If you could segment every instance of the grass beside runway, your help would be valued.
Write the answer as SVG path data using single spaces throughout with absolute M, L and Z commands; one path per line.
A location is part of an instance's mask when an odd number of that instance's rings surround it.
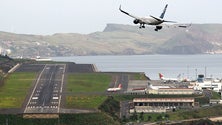
M 110 75 L 99 73 L 80 73 L 76 74 L 69 74 L 68 77 L 68 82 L 66 91 L 73 94 L 66 96 L 66 107 L 69 108 L 78 108 L 97 109 L 100 105 L 100 104 L 104 102 L 107 97 L 105 95 L 95 94 L 97 93 L 101 93 L 105 92 L 110 83 L 112 78 Z
M 92 109 L 96 109 L 106 100 L 107 96 L 103 95 L 105 96 L 99 95 L 76 95 L 72 96 L 67 96 L 66 99 L 67 102 L 66 105 L 67 108 L 81 108 Z
M 68 75 L 66 90 L 70 94 L 66 96 L 66 107 L 69 108 L 84 108 L 97 109 L 107 98 L 107 96 L 99 93 L 101 93 L 105 92 L 109 85 L 112 81 L 112 76 L 107 74 L 101 73 L 74 73 Z M 143 75 L 145 74 L 136 73 L 134 74 L 130 74 L 132 79 L 137 80 L 144 80 L 147 78 Z
M 133 76 L 133 80 L 147 80 L 146 76 L 142 73 L 135 73 Z
M 0 87 L 0 108 L 20 108 L 22 105 L 25 98 L 26 97 L 29 90 L 32 85 L 33 81 L 36 77 L 36 73 L 32 73 L 28 72 L 26 73 L 14 73 L 9 75 L 6 79 L 3 86 Z
M 76 93 L 83 92 L 87 93 L 90 92 L 104 92 L 107 88 L 109 85 L 111 81 L 111 76 L 106 74 L 98 73 L 79 73 L 75 74 L 69 74 L 68 77 L 68 81 L 67 90 L 68 92 L 72 92 Z

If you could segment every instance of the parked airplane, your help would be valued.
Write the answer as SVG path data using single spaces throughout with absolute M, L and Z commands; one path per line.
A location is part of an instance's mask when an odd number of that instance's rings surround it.
M 189 82 L 190 80 L 186 78 L 181 78 L 181 74 L 178 75 L 177 78 L 165 78 L 162 73 L 159 73 L 159 78 L 162 80 L 167 81 L 180 82 Z
M 121 5 L 120 4 L 119 10 L 123 13 L 133 18 L 134 18 L 134 19 L 133 23 L 136 24 L 140 24 L 140 27 L 138 28 L 145 28 L 145 24 L 149 25 L 153 25 L 156 26 L 155 31 L 161 30 L 163 26 L 164 25 L 160 25 L 164 22 L 166 22 L 177 23 L 174 21 L 168 21 L 163 19 L 168 5 L 167 3 L 163 11 L 160 16 L 161 17 L 155 17 L 151 15 L 149 16 L 151 17 L 138 17 L 128 13 L 128 12 L 125 11 L 121 9 Z M 179 26 L 181 25 L 178 26 L 178 27 L 185 28 L 189 27 L 185 25 L 183 25 Z
M 164 74 L 159 73 L 159 77 L 161 80 L 168 81 L 179 81 L 179 79 L 177 78 L 166 78 L 162 75 Z
M 122 84 L 119 84 L 117 88 L 108 88 L 107 91 L 109 92 L 113 92 L 118 91 L 122 89 Z

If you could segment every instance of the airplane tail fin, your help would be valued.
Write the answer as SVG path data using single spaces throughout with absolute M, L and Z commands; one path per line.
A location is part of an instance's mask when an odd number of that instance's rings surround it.
M 122 84 L 120 84 L 119 83 L 118 88 L 122 88 Z
M 159 78 L 162 79 L 163 78 L 163 74 L 159 73 Z
M 167 3 L 161 15 L 160 16 L 161 19 L 163 19 L 168 5 Z

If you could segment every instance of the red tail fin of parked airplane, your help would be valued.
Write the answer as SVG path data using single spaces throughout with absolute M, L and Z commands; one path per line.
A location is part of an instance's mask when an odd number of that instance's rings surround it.
M 159 78 L 162 79 L 163 78 L 163 74 L 159 73 Z
M 122 88 L 122 84 L 120 84 L 119 83 L 118 88 Z

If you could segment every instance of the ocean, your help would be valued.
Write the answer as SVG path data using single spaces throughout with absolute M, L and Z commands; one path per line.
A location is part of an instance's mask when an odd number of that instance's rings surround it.
M 51 59 L 55 61 L 63 61 L 74 62 L 78 64 L 95 64 L 98 70 L 104 72 L 143 72 L 151 79 L 155 80 L 159 79 L 158 73 L 162 73 L 165 77 L 176 78 L 179 76 L 183 78 L 196 79 L 197 74 L 203 74 L 207 76 L 208 77 L 218 78 L 222 79 L 222 55 L 209 55 L 205 54 L 207 55 L 134 55 L 112 56 L 83 56 L 61 57 L 52 57 Z

